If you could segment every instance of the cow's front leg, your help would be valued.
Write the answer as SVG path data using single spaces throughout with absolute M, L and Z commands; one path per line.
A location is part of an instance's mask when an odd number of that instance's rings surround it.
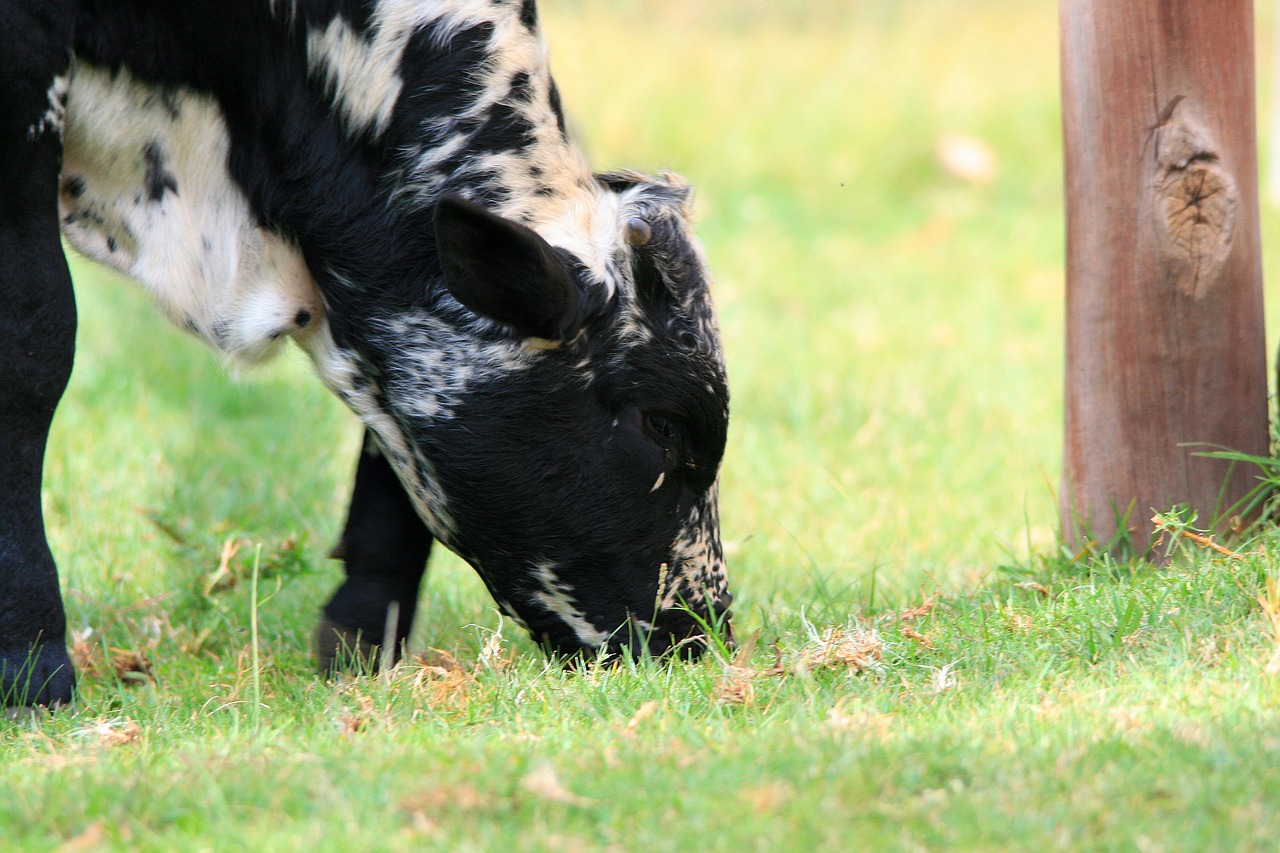
M 375 668 L 379 665 L 385 641 L 390 638 L 394 645 L 390 651 L 393 660 L 398 660 L 411 629 L 421 580 L 433 540 L 391 467 L 368 432 L 359 462 L 346 525 L 334 555 L 344 560 L 347 577 L 324 608 L 317 632 L 316 643 L 321 673 L 328 674 L 341 670 Z
M 75 678 L 65 647 L 65 619 L 56 570 L 45 536 L 41 503 L 43 455 L 54 410 L 67 384 L 73 361 L 76 313 L 71 281 L 59 239 L 57 201 L 61 151 L 59 129 L 67 59 L 65 43 L 55 35 L 59 27 L 57 4 L 0 5 L 10 17 L 0 38 L 0 706 L 53 705 L 71 701 Z

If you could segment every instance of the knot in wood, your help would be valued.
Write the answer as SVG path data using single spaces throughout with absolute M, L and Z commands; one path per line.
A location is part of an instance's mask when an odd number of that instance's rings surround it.
M 1237 184 L 1223 165 L 1205 130 L 1188 117 L 1172 115 L 1156 131 L 1157 160 L 1160 168 L 1155 181 L 1155 216 L 1158 234 L 1167 255 L 1183 269 L 1178 282 L 1183 292 L 1197 299 L 1206 295 L 1215 283 L 1232 246 L 1238 198 Z

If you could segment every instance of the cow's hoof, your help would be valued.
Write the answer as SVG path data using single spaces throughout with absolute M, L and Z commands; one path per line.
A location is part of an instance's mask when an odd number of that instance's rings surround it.
M 20 706 L 7 707 L 0 711 L 0 717 L 9 723 L 16 725 L 40 723 L 50 717 L 50 708 L 38 705 L 24 705 Z
M 320 674 L 327 677 L 342 674 L 374 674 L 379 668 L 381 650 L 380 645 L 369 642 L 364 633 L 339 625 L 322 614 L 316 630 L 315 644 Z
M 60 645 L 40 645 L 24 648 L 17 652 L 0 652 L 0 708 L 17 709 L 34 707 L 55 708 L 72 702 L 75 685 L 74 670 L 65 648 Z

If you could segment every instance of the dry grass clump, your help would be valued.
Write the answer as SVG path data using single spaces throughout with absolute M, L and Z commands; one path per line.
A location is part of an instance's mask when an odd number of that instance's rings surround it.
M 796 667 L 809 671 L 832 669 L 845 670 L 855 673 L 871 670 L 880 670 L 883 657 L 883 642 L 878 632 L 873 629 L 851 628 L 836 626 L 828 627 L 819 634 L 810 627 L 810 641 L 800 652 Z
M 223 541 L 220 547 L 217 567 L 201 578 L 201 590 L 206 597 L 233 589 L 241 583 L 250 581 L 256 561 L 259 578 L 266 578 L 292 573 L 305 563 L 305 539 L 294 536 L 287 537 L 271 547 L 243 536 L 231 536 Z
M 490 809 L 494 807 L 494 797 L 467 783 L 455 785 L 437 785 L 403 796 L 398 803 L 399 808 L 409 816 L 416 831 L 425 834 L 433 834 L 439 830 L 439 820 L 444 817 Z
M 787 655 L 777 644 L 773 645 L 774 659 L 772 665 L 762 668 L 753 667 L 750 663 L 758 643 L 758 635 L 748 638 L 715 685 L 714 696 L 721 704 L 750 705 L 755 702 L 755 683 L 762 678 L 799 675 L 820 671 L 841 671 L 854 675 L 869 671 L 878 673 L 883 667 L 883 640 L 874 628 L 843 626 L 830 626 L 820 631 L 806 622 L 809 640 L 803 647 Z
M 903 637 L 915 641 L 929 650 L 937 649 L 932 639 L 927 635 L 919 632 L 909 625 L 904 625 L 899 629 Z
M 513 652 L 505 646 L 500 630 L 489 634 L 473 662 L 460 661 L 453 653 L 437 649 L 430 649 L 411 658 L 407 658 L 375 675 L 355 676 L 339 676 L 336 695 L 340 707 L 331 714 L 340 732 L 347 736 L 376 728 L 391 729 L 394 724 L 393 706 L 407 696 L 414 708 L 413 719 L 425 711 L 457 712 L 464 710 L 474 697 L 480 671 L 503 671 L 512 664 Z
M 765 674 L 754 670 L 735 666 L 726 667 L 726 673 L 717 681 L 714 690 L 715 699 L 720 703 L 732 705 L 753 705 L 755 698 L 755 691 L 753 679 Z
M 922 618 L 932 613 L 938 606 L 939 595 L 934 593 L 923 600 L 921 604 L 911 608 L 905 609 L 897 613 L 897 619 L 901 622 L 907 622 Z
M 138 742 L 144 733 L 141 725 L 132 719 L 112 719 L 100 718 L 88 726 L 77 729 L 71 733 L 72 737 L 89 747 L 98 748 L 107 748 L 131 745 Z
M 431 708 L 457 709 L 465 705 L 475 682 L 474 669 L 466 667 L 450 653 L 433 649 L 419 656 L 407 669 L 410 690 L 415 698 L 424 701 Z
M 590 805 L 593 801 L 569 790 L 561 780 L 554 766 L 549 763 L 540 763 L 521 778 L 520 787 L 523 792 L 537 799 L 569 805 L 580 806 Z
M 114 676 L 120 682 L 131 685 L 149 685 L 155 682 L 154 666 L 145 649 L 137 648 L 105 647 L 92 641 L 93 629 L 86 630 L 72 633 L 69 651 L 72 661 L 82 678 L 101 678 Z

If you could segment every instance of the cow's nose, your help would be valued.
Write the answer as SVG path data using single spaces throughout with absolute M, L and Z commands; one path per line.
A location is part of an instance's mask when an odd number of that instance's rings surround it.
M 730 619 L 726 616 L 719 624 L 719 629 L 720 635 L 727 649 L 733 651 L 737 649 L 737 645 Z
M 696 614 L 685 610 L 672 610 L 660 615 L 651 630 L 647 632 L 646 642 L 650 654 L 656 657 L 674 657 L 690 661 L 699 659 L 712 647 L 713 641 L 707 636 L 708 630 L 729 646 L 734 649 L 730 618 L 729 605 L 732 599 L 726 594 L 713 601 L 710 607 Z

